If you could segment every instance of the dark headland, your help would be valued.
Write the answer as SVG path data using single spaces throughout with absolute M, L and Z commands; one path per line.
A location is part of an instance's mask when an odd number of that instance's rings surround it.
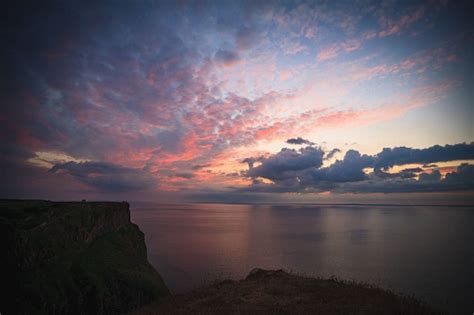
M 135 314 L 236 314 L 248 313 L 289 314 L 311 313 L 316 314 L 434 314 L 429 307 L 415 299 L 365 285 L 331 279 L 320 279 L 291 274 L 281 270 L 273 271 L 254 269 L 245 279 L 238 281 L 226 280 L 182 294 L 171 295 L 160 276 L 148 262 L 143 233 L 130 220 L 130 212 L 128 202 L 63 202 L 0 200 L 0 241 L 2 253 L 0 260 L 1 289 L 0 314 L 121 314 L 131 312 Z
M 158 273 L 148 262 L 144 236 L 137 226 L 130 221 L 129 203 L 123 202 L 61 202 L 39 201 L 17 201 L 1 200 L 0 205 L 0 241 L 2 254 L 0 262 L 1 286 L 0 314 L 117 314 L 124 313 L 167 295 L 169 291 Z

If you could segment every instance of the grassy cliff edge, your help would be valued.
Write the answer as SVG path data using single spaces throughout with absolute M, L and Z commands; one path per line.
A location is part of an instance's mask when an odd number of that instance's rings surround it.
M 143 233 L 130 220 L 129 204 L 125 202 L 62 202 L 1 200 L 0 205 L 0 242 L 3 256 L 0 260 L 1 286 L 2 292 L 9 292 L 0 299 L 0 311 L 5 313 L 26 314 L 38 313 L 51 314 L 104 314 L 123 313 L 167 295 L 169 291 L 160 276 L 148 262 Z
M 182 294 L 172 295 L 132 312 L 132 315 L 171 314 L 375 314 L 415 314 L 436 314 L 429 306 L 413 298 L 400 295 L 367 285 L 333 279 L 323 279 L 307 277 L 288 273 L 282 270 L 266 270 L 255 268 L 245 279 L 238 281 L 226 280 Z

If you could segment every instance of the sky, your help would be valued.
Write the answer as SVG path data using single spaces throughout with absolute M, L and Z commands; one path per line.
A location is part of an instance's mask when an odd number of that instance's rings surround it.
M 24 198 L 114 200 L 252 202 L 397 202 L 401 200 L 465 202 L 474 202 L 473 51 L 473 7 L 470 1 L 431 1 L 65 1 L 15 2 L 6 6 L 2 18 L 2 57 L 0 132 L 1 198 Z

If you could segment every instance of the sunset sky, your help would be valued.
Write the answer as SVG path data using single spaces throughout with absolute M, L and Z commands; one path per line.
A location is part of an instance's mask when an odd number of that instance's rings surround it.
M 0 127 L 1 197 L 15 198 L 220 201 L 239 202 L 273 201 L 350 202 L 378 196 L 391 202 L 404 196 L 426 200 L 439 196 L 472 200 L 474 188 L 473 8 L 469 1 L 107 1 L 100 2 L 49 1 L 49 4 L 23 3 L 4 9 L 2 21 L 2 66 Z

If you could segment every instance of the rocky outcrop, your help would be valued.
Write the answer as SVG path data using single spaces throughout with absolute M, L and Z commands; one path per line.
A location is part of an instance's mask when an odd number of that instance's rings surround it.
M 8 294 L 3 294 L 0 300 L 0 313 L 5 314 L 16 313 L 29 314 L 37 313 L 52 314 L 110 314 L 123 313 L 167 295 L 169 292 L 160 276 L 148 262 L 143 234 L 135 224 L 131 223 L 128 203 L 102 202 L 61 202 L 39 201 L 20 201 L 2 200 L 0 204 L 0 247 L 2 254 L 0 261 L 0 272 L 1 276 L 0 289 Z
M 323 279 L 307 277 L 291 274 L 281 270 L 265 270 L 256 268 L 243 280 L 238 281 L 226 280 L 182 294 L 170 296 L 135 311 L 132 315 L 171 314 L 395 314 L 435 314 L 428 306 L 410 297 L 401 296 L 388 291 L 352 282 L 347 282 L 334 279 Z

